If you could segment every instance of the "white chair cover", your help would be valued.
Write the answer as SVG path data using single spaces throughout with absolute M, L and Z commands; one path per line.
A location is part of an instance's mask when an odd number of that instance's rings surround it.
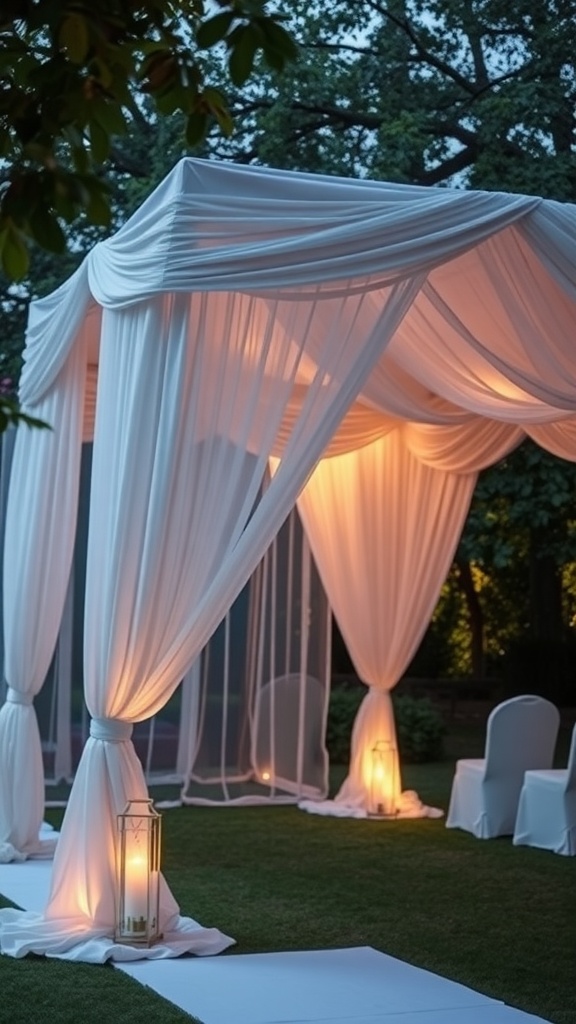
M 512 842 L 516 845 L 529 845 L 569 856 L 576 856 L 576 724 L 573 729 L 567 768 L 562 769 L 530 770 L 525 773 Z
M 512 835 L 525 771 L 534 768 L 548 768 L 552 763 L 559 724 L 559 712 L 552 703 L 538 696 L 522 695 L 505 701 L 492 710 L 488 719 L 485 754 L 483 759 L 464 759 L 457 762 L 446 827 L 465 829 L 481 840 L 503 835 Z

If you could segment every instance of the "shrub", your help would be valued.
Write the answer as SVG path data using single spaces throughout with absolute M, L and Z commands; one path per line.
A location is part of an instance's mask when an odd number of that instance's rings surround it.
M 446 729 L 442 716 L 428 699 L 405 696 L 393 696 L 393 701 L 400 758 L 405 762 L 419 763 L 441 759 L 443 755 L 443 739 Z M 331 691 L 327 726 L 326 743 L 332 763 L 348 763 L 350 755 L 350 742 L 353 723 L 360 704 L 367 691 L 363 686 L 349 687 L 336 687 Z
M 406 762 L 417 763 L 441 760 L 443 756 L 443 741 L 446 730 L 445 722 L 441 714 L 427 698 L 413 698 L 409 696 L 398 696 L 393 698 L 398 743 L 401 759 Z
M 360 684 L 352 688 L 336 687 L 331 690 L 327 724 L 326 743 L 331 762 L 345 764 L 350 760 L 350 742 L 353 723 L 360 704 L 367 691 L 365 687 Z

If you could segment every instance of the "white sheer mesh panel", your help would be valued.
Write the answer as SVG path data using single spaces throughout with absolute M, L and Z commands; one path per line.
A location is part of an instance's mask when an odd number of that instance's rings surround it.
M 189 776 L 181 796 L 185 803 L 240 803 L 293 802 L 302 796 L 321 797 L 327 793 L 328 761 L 324 741 L 329 688 L 330 610 L 295 509 L 273 542 L 259 566 L 201 656 L 198 739 Z
M 329 686 L 330 610 L 297 515 L 294 511 L 208 645 L 167 704 L 152 718 L 134 726 L 133 740 L 150 786 L 179 785 L 184 803 L 236 801 L 248 802 L 293 801 L 303 796 L 322 797 L 327 791 L 327 758 L 324 741 Z M 46 680 L 35 701 L 41 735 L 46 783 L 53 791 L 49 804 L 61 803 L 66 791 L 56 792 L 53 787 L 72 781 L 90 726 L 83 694 L 83 630 L 87 540 L 92 444 L 83 447 L 78 522 L 74 560 L 57 648 Z
M 10 428 L 1 435 L 0 446 L 0 527 L 1 551 L 4 546 L 4 534 L 9 482 L 16 432 L 16 428 Z M 3 574 L 0 573 L 0 662 L 1 666 L 0 685 L 0 702 L 5 701 L 6 685 L 4 673 L 4 643 L 3 614 Z

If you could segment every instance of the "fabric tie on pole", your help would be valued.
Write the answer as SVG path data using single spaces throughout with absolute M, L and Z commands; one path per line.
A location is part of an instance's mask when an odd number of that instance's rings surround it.
M 90 735 L 93 739 L 117 743 L 130 741 L 132 735 L 133 727 L 132 723 L 110 718 L 95 718 L 90 719 Z
M 26 706 L 31 706 L 33 703 L 34 695 L 30 693 L 24 693 L 15 689 L 8 687 L 6 695 L 6 702 L 8 703 Z

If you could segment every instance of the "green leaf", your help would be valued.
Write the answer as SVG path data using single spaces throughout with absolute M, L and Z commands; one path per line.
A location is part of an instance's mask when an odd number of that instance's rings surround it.
M 89 164 L 88 154 L 82 145 L 72 147 L 72 156 L 75 170 L 82 174 L 87 172 Z
M 92 190 L 89 201 L 86 207 L 86 212 L 91 223 L 107 227 L 109 226 L 111 218 L 111 213 L 108 201 L 105 195 L 101 191 Z
M 224 96 L 219 90 L 209 87 L 204 90 L 203 97 L 203 102 L 208 108 L 210 112 L 216 119 L 220 128 L 224 135 L 229 136 L 233 130 L 233 120 Z
M 196 36 L 198 47 L 202 49 L 207 49 L 224 39 L 234 19 L 234 14 L 230 11 L 218 14 L 201 24 L 197 31 Z
M 285 60 L 291 60 L 296 58 L 299 52 L 296 44 L 288 32 L 276 22 L 270 20 L 261 23 L 261 28 L 266 38 L 266 42 L 264 46 L 265 50 L 273 49 L 283 56 Z
M 19 411 L 13 415 L 13 423 L 21 422 L 30 428 L 53 430 L 52 426 L 48 423 L 36 417 L 31 416 L 21 411 Z
M 236 37 L 236 41 L 229 57 L 229 71 L 232 82 L 238 87 L 244 84 L 253 70 L 255 55 L 259 44 L 257 35 L 246 26 L 243 32 Z
M 89 127 L 90 143 L 90 147 L 93 158 L 98 163 L 102 163 L 108 158 L 110 147 L 109 136 L 105 129 L 96 120 L 92 120 Z
M 124 134 L 126 130 L 126 122 L 120 106 L 114 102 L 100 98 L 98 98 L 91 102 L 90 109 L 93 120 L 97 122 L 108 135 L 117 135 Z
M 50 425 L 40 419 L 31 416 L 21 410 L 18 404 L 14 399 L 0 395 L 0 433 L 4 432 L 10 424 L 18 425 L 19 421 L 32 428 L 45 429 L 53 429 Z
M 58 220 L 43 206 L 37 206 L 30 215 L 29 219 L 30 233 L 36 242 L 44 248 L 52 252 L 59 253 L 63 252 L 66 247 L 66 239 Z
M 264 58 L 269 67 L 276 71 L 281 72 L 284 67 L 286 62 L 284 57 L 276 48 L 264 47 Z
M 206 113 L 200 112 L 194 112 L 188 116 L 186 124 L 186 139 L 191 148 L 197 145 L 205 138 L 208 122 L 208 118 Z
M 29 265 L 29 253 L 22 234 L 13 223 L 9 223 L 0 235 L 0 255 L 2 267 L 9 278 L 15 281 L 19 281 L 26 275 Z
M 77 13 L 71 13 L 65 17 L 60 27 L 58 35 L 59 45 L 67 51 L 69 57 L 72 62 L 79 65 L 85 62 L 89 49 L 90 43 L 86 20 Z

